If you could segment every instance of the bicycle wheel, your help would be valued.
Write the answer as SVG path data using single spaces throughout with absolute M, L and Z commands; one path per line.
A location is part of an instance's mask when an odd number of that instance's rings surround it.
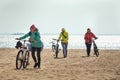
M 99 50 L 95 51 L 95 54 L 98 58 L 99 54 L 99 51 L 97 51 Z
M 55 52 L 55 45 L 52 45 L 52 51 Z
M 27 68 L 27 67 L 29 60 L 29 51 L 26 51 L 23 62 L 23 68 Z
M 23 61 L 23 52 L 24 51 L 20 50 L 17 55 L 16 60 L 16 69 L 21 69 Z
M 59 49 L 59 45 L 57 45 L 56 48 L 55 52 L 56 56 L 56 59 L 58 57 Z

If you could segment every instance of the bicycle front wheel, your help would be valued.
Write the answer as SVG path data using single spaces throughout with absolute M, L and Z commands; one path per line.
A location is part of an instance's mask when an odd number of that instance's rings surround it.
M 16 60 L 16 69 L 21 69 L 23 61 L 23 52 L 24 51 L 20 50 L 17 55 Z
M 27 67 L 29 60 L 29 51 L 26 51 L 23 62 L 23 68 L 27 68 Z
M 55 52 L 55 45 L 52 45 L 52 51 Z
M 95 51 L 95 54 L 98 58 L 99 55 L 99 51 Z
M 58 57 L 59 49 L 59 45 L 57 45 L 56 48 L 55 52 L 56 56 L 57 59 Z

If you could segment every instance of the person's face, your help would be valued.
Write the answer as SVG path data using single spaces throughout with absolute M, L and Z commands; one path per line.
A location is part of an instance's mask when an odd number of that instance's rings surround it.
M 36 28 L 35 27 L 31 27 L 30 30 L 30 32 L 34 32 Z
M 90 33 L 92 31 L 89 29 L 87 29 L 87 32 Z

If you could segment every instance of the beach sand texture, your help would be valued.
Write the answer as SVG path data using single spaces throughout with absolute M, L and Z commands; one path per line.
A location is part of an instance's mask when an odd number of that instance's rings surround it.
M 27 69 L 16 70 L 15 66 L 16 56 L 18 51 L 17 49 L 9 48 L 1 48 L 0 51 L 0 80 L 120 80 L 120 50 L 100 50 L 100 56 L 98 57 L 94 56 L 92 51 L 90 57 L 86 57 L 86 53 L 85 50 L 79 49 L 69 49 L 68 52 L 68 56 L 67 58 L 63 58 L 62 50 L 61 52 L 60 50 L 59 57 L 60 58 L 56 59 L 54 57 L 54 53 L 49 49 L 44 49 L 42 53 L 41 54 L 42 60 L 41 65 L 41 69 L 34 69 L 33 67 L 34 63 L 30 54 L 30 64 L 27 68 Z

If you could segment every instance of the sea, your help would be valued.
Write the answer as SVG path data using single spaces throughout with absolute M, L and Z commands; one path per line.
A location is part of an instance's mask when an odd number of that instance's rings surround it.
M 98 48 L 101 49 L 113 49 L 117 50 L 116 49 L 120 50 L 120 35 L 97 35 L 98 39 L 96 40 L 95 41 L 97 45 Z M 22 36 L 23 36 L 23 34 L 21 35 L 17 34 L 19 35 L 15 34 L 16 35 L 12 34 L 0 34 L 0 48 L 15 48 L 15 46 L 17 42 L 18 41 L 14 39 Z M 84 49 L 86 48 L 84 39 L 84 35 L 74 34 L 70 34 L 69 36 L 68 49 Z M 44 44 L 44 49 L 51 49 L 52 44 L 49 42 L 52 42 L 52 39 L 57 39 L 59 35 L 57 34 L 41 34 L 41 39 Z M 59 42 L 60 48 L 62 48 L 61 46 L 61 42 Z

